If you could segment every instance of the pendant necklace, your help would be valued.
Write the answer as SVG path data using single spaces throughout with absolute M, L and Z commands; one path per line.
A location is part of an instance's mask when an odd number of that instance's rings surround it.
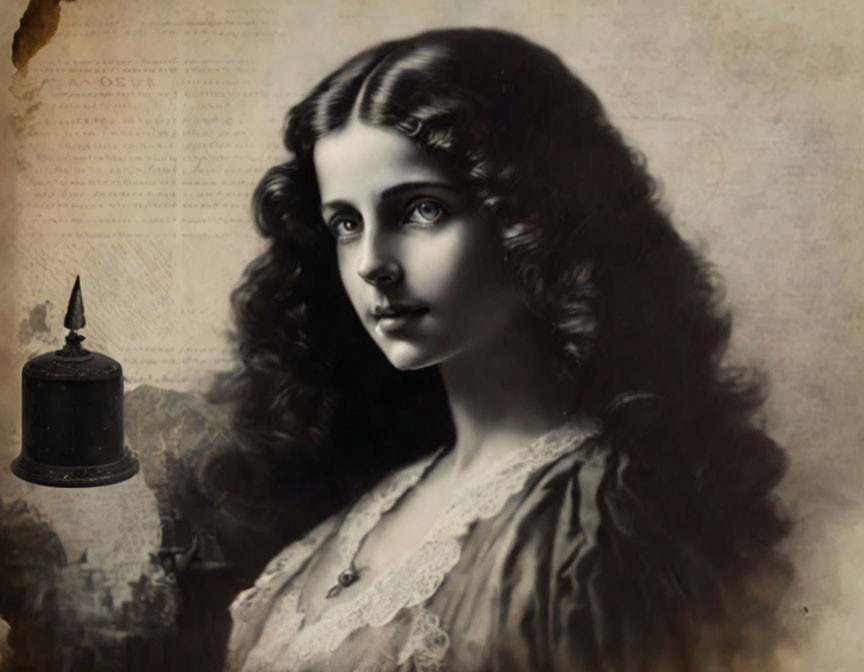
M 354 564 L 353 559 L 349 566 L 338 575 L 336 584 L 329 589 L 325 597 L 327 599 L 333 598 L 339 595 L 343 589 L 348 587 L 358 581 L 360 577 L 360 575 Z
M 360 573 L 355 564 L 356 557 L 359 552 L 363 541 L 371 530 L 367 530 L 363 537 L 356 548 L 347 568 L 338 574 L 336 584 L 331 587 L 325 595 L 325 599 L 335 598 L 345 589 L 357 582 L 361 577 Z M 417 483 L 423 478 L 438 461 L 442 455 L 446 452 L 447 446 L 443 445 L 433 455 L 431 459 L 422 469 L 414 482 L 409 485 L 397 498 L 393 505 L 377 517 L 380 523 L 381 516 L 388 511 L 411 490 L 416 487 Z

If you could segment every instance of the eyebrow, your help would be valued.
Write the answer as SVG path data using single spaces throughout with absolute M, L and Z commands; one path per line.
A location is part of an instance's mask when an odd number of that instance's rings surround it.
M 448 183 L 442 182 L 406 182 L 388 188 L 383 191 L 381 195 L 382 199 L 394 197 L 404 192 L 430 188 L 437 189 L 443 189 L 453 191 L 457 191 L 456 187 Z
M 459 191 L 457 187 L 451 184 L 444 182 L 411 182 L 401 183 L 388 188 L 382 191 L 380 199 L 383 200 L 395 197 L 405 192 L 414 191 L 424 189 L 441 189 L 455 192 Z M 321 210 L 327 209 L 353 207 L 352 203 L 338 199 L 321 204 Z

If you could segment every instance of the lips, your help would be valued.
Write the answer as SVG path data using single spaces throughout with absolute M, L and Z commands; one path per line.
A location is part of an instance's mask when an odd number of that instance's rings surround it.
M 406 328 L 418 321 L 423 316 L 429 312 L 429 307 L 415 304 L 392 304 L 387 306 L 379 305 L 375 306 L 372 312 L 372 316 L 376 322 L 376 329 L 379 333 L 390 334 L 397 332 Z
M 372 312 L 373 318 L 377 320 L 386 318 L 390 318 L 418 313 L 423 313 L 428 312 L 428 307 L 420 305 L 398 304 L 392 304 L 386 306 L 376 305 Z

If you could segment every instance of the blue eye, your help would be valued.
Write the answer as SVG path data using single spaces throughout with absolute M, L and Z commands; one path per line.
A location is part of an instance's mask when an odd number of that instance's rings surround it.
M 436 201 L 426 198 L 415 200 L 410 206 L 407 211 L 405 221 L 407 223 L 422 226 L 430 226 L 436 224 L 448 214 L 442 205 Z

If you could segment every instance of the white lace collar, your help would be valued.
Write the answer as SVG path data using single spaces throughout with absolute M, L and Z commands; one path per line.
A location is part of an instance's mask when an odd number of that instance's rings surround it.
M 491 518 L 500 512 L 510 497 L 523 490 L 529 477 L 539 469 L 578 447 L 600 430 L 599 422 L 584 419 L 553 430 L 530 443 L 503 456 L 492 471 L 474 479 L 456 494 L 432 527 L 422 544 L 368 584 L 353 599 L 332 606 L 315 622 L 306 624 L 299 604 L 300 586 L 289 584 L 309 559 L 335 532 L 337 536 L 337 551 L 347 564 L 357 551 L 364 537 L 410 488 L 416 485 L 442 450 L 387 477 L 357 502 L 348 513 L 334 516 L 300 541 L 289 546 L 271 561 L 253 588 L 240 594 L 231 606 L 234 628 L 229 646 L 229 669 L 238 669 L 250 648 L 255 645 L 255 660 L 276 662 L 288 669 L 299 669 L 313 658 L 332 653 L 350 634 L 365 626 L 380 627 L 390 622 L 401 609 L 418 606 L 433 596 L 460 558 L 462 540 L 475 520 Z M 278 641 L 256 641 L 268 617 L 277 620 Z M 408 659 L 412 652 L 407 646 L 398 658 L 400 663 Z M 257 669 L 252 659 L 243 671 Z M 279 608 L 269 613 L 279 594 Z

